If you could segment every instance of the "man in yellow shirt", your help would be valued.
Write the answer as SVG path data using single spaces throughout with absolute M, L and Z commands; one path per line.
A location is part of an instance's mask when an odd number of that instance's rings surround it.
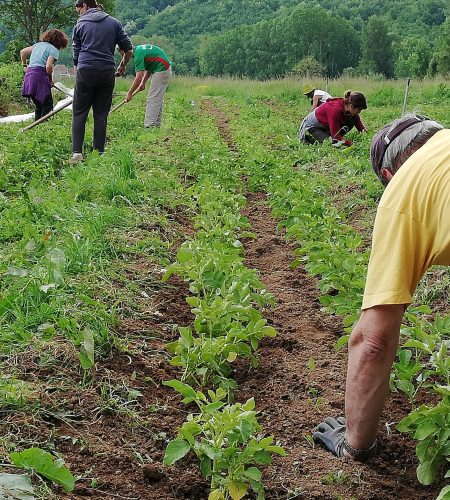
M 361 315 L 350 337 L 345 403 L 346 418 L 328 418 L 318 426 L 313 436 L 315 441 L 337 456 L 349 456 L 359 460 L 367 460 L 378 452 L 377 436 L 380 418 L 389 389 L 389 375 L 398 347 L 400 327 L 405 309 L 410 304 L 418 282 L 429 267 L 436 264 L 450 266 L 450 131 L 434 121 L 418 115 L 407 115 L 390 123 L 377 133 L 372 142 L 371 159 L 375 172 L 386 188 L 377 211 Z

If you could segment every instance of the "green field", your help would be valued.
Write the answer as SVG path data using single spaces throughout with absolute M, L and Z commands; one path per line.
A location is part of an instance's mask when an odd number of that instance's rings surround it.
M 365 92 L 369 107 L 361 114 L 369 134 L 349 133 L 355 144 L 348 149 L 298 144 L 297 125 L 310 107 L 301 90 L 303 83 L 290 79 L 262 82 L 174 77 L 166 95 L 163 129 L 148 131 L 143 128 L 145 97 L 142 93 L 110 116 L 106 155 L 88 152 L 85 163 L 70 166 L 70 114 L 64 112 L 28 132 L 20 132 L 21 125 L 0 125 L 0 265 L 1 473 L 19 472 L 19 459 L 31 476 L 36 498 L 211 499 L 240 498 L 409 499 L 447 499 L 450 491 L 444 480 L 450 455 L 449 270 L 434 268 L 423 278 L 402 329 L 401 347 L 391 377 L 392 394 L 382 418 L 383 455 L 371 466 L 341 461 L 312 445 L 312 430 L 325 416 L 343 413 L 347 335 L 359 315 L 374 216 L 382 189 L 369 164 L 370 138 L 382 125 L 401 114 L 405 83 L 359 79 L 329 81 L 328 91 L 338 97 L 348 89 Z M 450 127 L 450 82 L 443 80 L 413 81 L 406 108 L 429 116 Z M 50 482 L 38 454 L 19 455 L 29 448 L 39 448 L 63 460 L 71 473 L 57 467 Z M 126 90 L 131 82 L 120 80 L 117 91 Z M 91 120 L 86 145 L 92 139 Z

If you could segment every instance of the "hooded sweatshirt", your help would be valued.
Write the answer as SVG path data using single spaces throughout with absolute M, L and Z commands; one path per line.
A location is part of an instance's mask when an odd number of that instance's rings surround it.
M 122 50 L 127 51 L 132 49 L 132 44 L 121 23 L 116 19 L 100 9 L 96 8 L 91 8 L 86 11 L 78 20 L 73 32 L 73 64 L 79 68 L 93 68 L 102 69 L 115 67 L 114 53 L 117 44 Z

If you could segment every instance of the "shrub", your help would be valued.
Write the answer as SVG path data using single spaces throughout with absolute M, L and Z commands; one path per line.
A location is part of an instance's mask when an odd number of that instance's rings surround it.
M 21 88 L 23 77 L 23 70 L 20 64 L 16 63 L 11 63 L 9 64 L 0 64 L 0 116 L 4 116 L 8 114 L 8 110 L 11 104 L 12 103 L 20 101 L 21 97 Z
M 318 62 L 313 56 L 309 56 L 302 59 L 292 67 L 291 74 L 300 77 L 304 78 L 315 77 L 320 77 L 324 75 L 326 70 L 325 66 Z

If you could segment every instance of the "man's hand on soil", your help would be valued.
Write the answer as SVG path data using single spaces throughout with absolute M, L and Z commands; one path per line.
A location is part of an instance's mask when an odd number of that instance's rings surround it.
M 320 423 L 315 430 L 313 437 L 314 442 L 320 445 L 338 457 L 344 456 L 344 445 L 346 426 L 344 417 L 339 417 L 335 419 L 331 417 L 327 417 L 324 422 Z

